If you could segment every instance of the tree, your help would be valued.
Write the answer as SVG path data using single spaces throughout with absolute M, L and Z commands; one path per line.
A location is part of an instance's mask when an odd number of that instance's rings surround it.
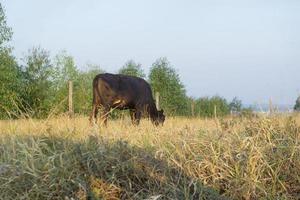
M 32 115 L 36 117 L 42 117 L 46 115 L 50 110 L 52 106 L 54 95 L 52 84 L 54 77 L 53 67 L 50 60 L 48 52 L 40 47 L 36 47 L 29 50 L 28 55 L 24 58 L 25 66 L 23 66 L 25 82 L 25 90 L 24 97 L 25 103 L 28 107 L 25 109 L 32 111 Z
M 57 87 L 62 87 L 62 85 L 64 85 L 70 80 L 74 80 L 78 78 L 79 72 L 76 67 L 75 62 L 72 56 L 68 55 L 66 51 L 62 51 L 62 52 L 56 55 L 54 59 L 54 72 L 55 82 L 57 85 Z
M 52 87 L 53 95 L 53 99 L 51 107 L 52 109 L 52 113 L 56 114 L 68 111 L 68 82 L 70 79 L 73 83 L 73 98 L 74 112 L 80 114 L 87 114 L 91 111 L 92 97 L 92 82 L 95 76 L 100 73 L 105 72 L 97 65 L 88 64 L 87 69 L 83 71 L 78 70 L 73 57 L 69 55 L 66 51 L 62 51 L 62 52 L 55 56 L 53 64 L 53 75 L 51 83 Z
M 149 81 L 154 93 L 159 91 L 160 95 L 160 103 L 162 108 L 167 111 L 168 115 L 172 114 L 185 115 L 188 113 L 188 103 L 186 95 L 184 86 L 181 82 L 179 76 L 176 72 L 174 68 L 172 68 L 169 62 L 166 58 L 160 58 L 154 62 L 150 70 Z
M 229 104 L 228 104 L 226 99 L 219 96 L 213 96 L 210 100 L 210 107 L 212 107 L 216 106 L 217 116 L 225 116 L 229 114 L 230 113 L 230 109 Z
M 296 101 L 294 108 L 295 111 L 300 111 L 300 96 L 299 96 Z
M 16 117 L 19 110 L 17 105 L 20 100 L 20 96 L 22 83 L 22 74 L 20 68 L 17 63 L 14 57 L 12 56 L 10 48 L 6 46 L 6 42 L 10 41 L 12 36 L 12 31 L 10 27 L 8 27 L 5 14 L 0 2 L 0 118 Z
M 141 64 L 139 64 L 132 60 L 128 60 L 130 61 L 127 61 L 123 67 L 119 70 L 119 74 L 130 75 L 130 76 L 134 76 L 142 78 L 146 77 L 145 76 L 145 75 L 142 68 L 141 69 Z
M 6 17 L 3 9 L 1 3 L 0 4 L 0 46 L 2 50 L 3 46 L 5 43 L 6 42 L 10 41 L 12 36 L 12 29 L 9 27 L 7 25 Z
M 196 109 L 195 113 L 199 113 L 199 116 L 204 117 L 213 117 L 214 115 L 214 110 L 216 106 L 217 116 L 223 116 L 228 115 L 230 110 L 227 102 L 226 99 L 223 98 L 219 96 L 214 96 L 210 98 L 208 97 L 203 97 L 196 100 Z
M 240 112 L 242 109 L 242 101 L 240 100 L 236 97 L 235 96 L 231 102 L 230 101 L 229 107 L 230 111 L 235 112 Z
M 91 110 L 93 96 L 92 93 L 93 85 L 92 87 L 93 80 L 97 74 L 104 73 L 104 69 L 103 71 L 98 65 L 92 65 L 90 63 L 85 71 L 80 71 L 79 73 L 78 82 L 76 85 L 76 92 L 74 96 L 75 104 L 74 103 L 74 108 L 75 112 L 82 114 L 89 114 Z
M 19 113 L 19 106 L 18 106 L 21 100 L 22 86 L 22 73 L 20 68 L 15 60 L 15 59 L 11 54 L 9 49 L 4 49 L 0 50 L 0 83 L 0 118 L 17 117 Z
M 75 64 L 74 60 L 72 56 L 68 55 L 66 51 L 61 52 L 55 56 L 53 64 L 54 68 L 53 73 L 53 79 L 52 83 L 53 91 L 55 91 L 53 105 L 53 112 L 56 113 L 66 112 L 68 108 L 68 103 L 67 99 L 68 95 L 68 81 L 73 81 L 74 88 L 74 92 L 76 90 L 78 86 L 78 82 L 79 72 Z M 76 103 L 77 102 L 74 102 L 74 108 Z

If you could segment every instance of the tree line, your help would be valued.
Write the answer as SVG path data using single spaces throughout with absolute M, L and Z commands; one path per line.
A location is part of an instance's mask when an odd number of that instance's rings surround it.
M 64 51 L 60 53 L 51 60 L 49 52 L 39 47 L 34 47 L 28 51 L 26 55 L 23 59 L 23 64 L 18 64 L 16 60 L 8 50 L 1 52 L 1 73 L 0 78 L 1 84 L 0 107 L 0 116 L 2 119 L 7 118 L 13 118 L 22 116 L 29 117 L 43 118 L 49 115 L 55 115 L 67 112 L 68 106 L 68 81 L 72 79 L 74 91 L 73 97 L 74 107 L 74 112 L 78 114 L 89 114 L 91 109 L 92 97 L 92 80 L 97 74 L 106 72 L 105 70 L 96 65 L 87 65 L 86 70 L 79 70 L 74 61 L 73 57 L 69 55 Z M 232 103 L 228 103 L 225 99 L 218 96 L 193 99 L 187 96 L 185 88 L 183 84 L 180 80 L 179 75 L 166 58 L 159 58 L 152 65 L 148 78 L 142 69 L 141 65 L 132 60 L 127 61 L 119 70 L 118 73 L 145 78 L 150 84 L 154 93 L 159 91 L 160 97 L 160 104 L 168 115 L 179 115 L 186 116 L 191 115 L 191 104 L 195 102 L 195 114 L 202 117 L 212 117 L 214 106 L 216 106 L 220 117 L 228 114 L 234 107 L 237 111 L 241 109 L 241 105 L 237 99 L 236 104 Z
M 48 116 L 67 112 L 67 103 L 68 89 L 67 84 L 69 80 L 73 80 L 74 94 L 73 98 L 74 106 L 74 112 L 78 114 L 89 114 L 91 109 L 92 97 L 92 80 L 98 74 L 106 71 L 98 65 L 88 64 L 84 70 L 79 69 L 74 60 L 74 58 L 65 51 L 61 52 L 53 58 L 50 57 L 50 52 L 40 47 L 34 47 L 29 50 L 19 63 L 12 53 L 12 47 L 8 45 L 13 33 L 12 30 L 7 24 L 5 14 L 0 3 L 0 106 L 0 119 L 27 117 L 43 118 Z M 141 65 L 133 60 L 129 60 L 119 69 L 118 73 L 140 77 L 146 79 L 152 87 L 153 93 L 160 92 L 160 105 L 168 115 L 190 116 L 192 113 L 196 116 L 203 117 L 213 117 L 216 108 L 218 117 L 227 115 L 231 112 L 240 112 L 242 109 L 242 102 L 236 98 L 229 102 L 220 96 L 193 98 L 187 96 L 185 86 L 181 81 L 178 73 L 170 63 L 167 58 L 158 58 L 152 65 L 147 76 Z

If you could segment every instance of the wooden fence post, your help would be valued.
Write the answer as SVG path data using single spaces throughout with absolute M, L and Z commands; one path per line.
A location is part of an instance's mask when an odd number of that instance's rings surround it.
M 69 92 L 68 96 L 69 110 L 69 117 L 72 117 L 74 113 L 73 108 L 73 85 L 72 81 L 70 81 L 68 82 Z
M 155 93 L 155 97 L 156 101 L 155 99 L 156 105 L 157 110 L 160 110 L 159 99 L 159 92 L 157 92 Z
M 272 115 L 274 110 L 273 109 L 272 99 L 270 97 L 269 102 L 269 114 Z

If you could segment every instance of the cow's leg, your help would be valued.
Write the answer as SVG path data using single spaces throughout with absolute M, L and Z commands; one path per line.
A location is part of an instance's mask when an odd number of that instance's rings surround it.
M 131 120 L 133 125 L 138 125 L 137 119 L 136 116 L 136 110 L 132 109 L 130 110 L 130 114 Z
M 91 125 L 95 125 L 97 122 L 98 107 L 96 104 L 93 104 L 92 111 L 90 115 L 90 123 Z
M 135 114 L 134 110 L 130 109 L 130 115 L 132 123 L 134 124 L 135 118 L 134 114 L 135 116 Z
M 101 125 L 103 123 L 106 127 L 107 125 L 107 121 L 110 110 L 110 107 L 107 106 L 105 107 L 104 108 L 101 115 Z

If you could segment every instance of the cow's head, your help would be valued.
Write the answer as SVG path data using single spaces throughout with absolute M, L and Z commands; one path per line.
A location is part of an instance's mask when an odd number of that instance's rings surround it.
M 160 111 L 157 111 L 157 119 L 155 120 L 155 124 L 157 127 L 160 123 L 162 126 L 165 120 L 165 116 L 164 113 L 163 115 L 164 111 L 162 108 Z

